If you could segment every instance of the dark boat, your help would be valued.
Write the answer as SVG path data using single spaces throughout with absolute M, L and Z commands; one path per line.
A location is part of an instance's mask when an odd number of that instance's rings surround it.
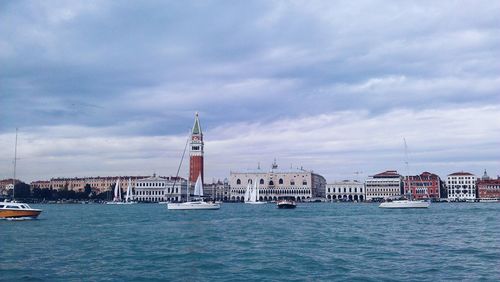
M 279 199 L 277 202 L 277 208 L 284 209 L 291 209 L 296 208 L 296 204 L 294 200 L 284 198 L 286 199 Z

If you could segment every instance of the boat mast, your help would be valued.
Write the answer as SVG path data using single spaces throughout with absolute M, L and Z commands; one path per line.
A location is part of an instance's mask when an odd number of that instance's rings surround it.
M 15 190 L 16 178 L 16 174 L 17 156 L 17 147 L 18 133 L 18 129 L 16 126 L 15 148 L 14 164 L 13 177 L 13 200 L 15 200 Z
M 176 176 L 173 183 L 171 193 L 169 194 L 172 194 L 174 190 L 179 174 L 185 154 L 190 138 L 191 128 L 189 131 L 188 137 L 186 141 L 183 153 L 181 159 L 180 163 L 177 170 Z M 187 189 L 187 194 L 186 201 L 189 201 L 189 178 L 188 176 Z M 181 192 L 181 202 L 182 200 L 182 182 L 180 186 L 181 189 L 180 194 Z M 167 188 L 164 189 L 167 190 Z
M 408 184 L 408 193 L 410 193 L 410 199 L 409 199 L 410 201 L 412 197 L 411 184 L 410 186 L 409 169 L 408 154 L 408 150 L 407 143 L 405 137 L 403 137 L 404 142 L 405 158 L 406 176 L 406 180 Z

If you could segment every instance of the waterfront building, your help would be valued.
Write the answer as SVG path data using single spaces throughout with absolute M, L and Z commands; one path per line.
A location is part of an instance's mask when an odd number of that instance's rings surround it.
M 128 184 L 129 177 L 131 180 L 132 187 L 134 187 L 138 179 L 142 179 L 148 176 L 110 176 L 102 177 L 98 176 L 96 177 L 86 177 L 78 178 L 80 177 L 66 178 L 53 178 L 48 181 L 34 181 L 30 184 L 32 188 L 51 188 L 57 190 L 67 189 L 68 190 L 72 190 L 76 192 L 83 192 L 86 185 L 90 185 L 92 191 L 98 194 L 112 189 L 119 178 L 120 180 L 120 186 L 125 188 Z
M 447 175 L 447 179 L 446 183 L 448 191 L 448 199 L 459 201 L 470 200 L 474 200 L 476 197 L 476 186 L 477 178 L 474 174 L 467 172 L 458 172 Z
M 301 169 L 279 169 L 275 161 L 269 171 L 261 169 L 259 165 L 258 169 L 243 171 L 231 171 L 229 183 L 230 185 L 230 201 L 243 201 L 246 187 L 249 184 L 253 185 L 254 181 L 258 181 L 260 196 L 258 201 L 275 201 L 280 197 L 291 197 L 298 201 L 307 201 L 316 198 L 325 198 L 325 191 L 326 181 L 324 177 L 311 171 Z
M 154 176 L 136 180 L 135 186 L 133 186 L 134 190 L 134 196 L 133 200 L 140 202 L 162 202 L 166 201 L 173 202 L 178 202 L 185 200 L 187 185 L 187 180 L 181 178 L 169 177 L 164 177 L 153 175 Z M 126 190 L 127 186 L 121 186 L 122 190 Z
M 482 200 L 500 200 L 500 176 L 497 176 L 497 179 L 491 179 L 487 174 L 485 170 L 482 178 L 477 181 L 478 198 Z
M 190 143 L 190 159 L 189 180 L 193 186 L 196 181 L 199 175 L 201 174 L 202 182 L 204 179 L 204 148 L 203 135 L 198 115 L 198 113 L 195 114 L 195 119 L 191 134 Z
M 206 196 L 217 201 L 229 201 L 230 197 L 230 187 L 229 182 L 227 178 L 226 177 L 223 181 L 219 180 L 213 182 L 209 184 L 204 184 L 204 189 L 203 189 L 205 196 Z
M 366 199 L 365 192 L 365 184 L 356 180 L 342 180 L 344 181 L 333 182 L 335 183 L 326 184 L 326 199 L 330 201 L 363 201 Z
M 401 197 L 402 189 L 402 175 L 398 174 L 396 170 L 390 170 L 369 177 L 365 182 L 366 198 L 367 201 L 379 201 L 383 199 L 396 199 Z
M 440 199 L 440 190 L 441 182 L 439 176 L 435 174 L 428 172 L 424 172 L 419 175 L 404 177 L 404 195 L 411 193 L 413 199 L 419 199 L 417 200 L 426 199 Z

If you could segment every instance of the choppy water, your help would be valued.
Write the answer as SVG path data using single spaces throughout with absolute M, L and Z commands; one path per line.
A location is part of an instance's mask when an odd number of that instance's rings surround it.
M 43 212 L 39 220 L 16 222 L 0 221 L 0 281 L 68 281 L 95 280 L 120 281 L 124 280 L 217 281 L 259 280 L 272 281 L 362 280 L 366 281 L 435 280 L 500 280 L 500 204 L 491 203 L 477 204 L 435 204 L 425 210 L 383 210 L 372 204 L 300 204 L 296 210 L 279 210 L 273 205 L 224 204 L 220 211 L 167 211 L 165 206 L 152 204 L 134 205 L 42 205 Z

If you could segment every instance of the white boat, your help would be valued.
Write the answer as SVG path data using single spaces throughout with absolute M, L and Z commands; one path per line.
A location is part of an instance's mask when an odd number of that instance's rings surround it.
M 18 130 L 16 127 L 15 148 L 15 152 L 13 165 L 14 167 L 12 193 L 13 191 L 12 197 L 13 201 L 11 202 L 3 201 L 5 202 L 0 202 L 0 219 L 15 220 L 36 219 L 43 210 L 31 208 L 28 204 L 15 202 L 15 194 L 16 176 L 17 154 L 17 148 Z
M 25 203 L 21 203 L 11 202 L 3 201 L 5 202 L 0 202 L 0 219 L 14 220 L 35 219 L 43 211 L 39 209 L 32 209 L 29 205 Z
M 485 198 L 478 200 L 483 203 L 495 203 L 500 202 L 500 200 L 499 199 L 491 198 Z
M 203 196 L 203 185 L 201 177 L 201 172 L 197 179 L 194 190 L 194 194 L 195 198 L 193 201 L 189 201 L 182 203 L 167 203 L 167 209 L 172 210 L 216 210 L 220 209 L 220 204 L 211 202 L 204 202 L 202 198 Z M 186 195 L 189 197 L 189 188 Z
M 379 208 L 399 209 L 414 208 L 427 208 L 429 207 L 431 202 L 430 201 L 418 200 L 393 200 L 395 201 L 380 203 Z
M 244 197 L 245 204 L 252 204 L 256 205 L 262 204 L 266 204 L 266 202 L 263 202 L 259 201 L 259 194 L 260 196 L 259 189 L 259 185 L 257 180 L 255 178 L 253 187 L 252 188 L 250 183 L 249 183 L 245 192 L 245 199 Z
M 135 201 L 133 201 L 133 194 L 131 186 L 131 179 L 129 178 L 127 189 L 125 200 L 126 201 L 122 204 L 137 204 L 137 202 Z
M 388 202 L 384 202 L 379 205 L 379 208 L 398 209 L 424 208 L 428 208 L 431 203 L 429 199 L 429 201 L 421 200 L 415 200 L 412 198 L 411 187 L 411 181 L 409 177 L 409 173 L 407 155 L 407 146 L 405 138 L 404 141 L 405 152 L 407 175 L 408 191 L 408 199 L 402 200 L 395 200 Z
M 124 202 L 122 202 L 121 197 L 120 179 L 118 178 L 116 183 L 115 185 L 114 192 L 114 196 L 113 201 L 106 202 L 106 204 L 111 204 L 115 205 L 120 204 L 124 204 Z

